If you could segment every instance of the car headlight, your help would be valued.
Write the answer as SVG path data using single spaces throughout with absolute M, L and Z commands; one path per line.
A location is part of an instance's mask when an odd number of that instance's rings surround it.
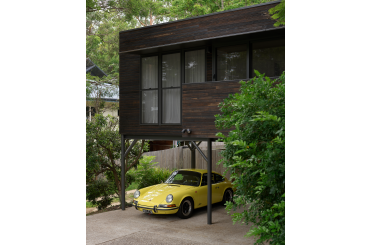
M 169 203 L 173 201 L 173 196 L 174 195 L 170 194 L 166 197 L 166 202 Z
M 140 195 L 140 191 L 136 190 L 138 191 L 135 191 L 134 196 L 135 199 L 139 197 Z

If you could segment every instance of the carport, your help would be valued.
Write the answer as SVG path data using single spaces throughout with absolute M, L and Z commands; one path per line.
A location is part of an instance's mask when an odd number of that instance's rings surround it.
M 194 149 L 198 150 L 201 155 L 207 163 L 207 177 L 208 175 L 207 184 L 208 193 L 207 196 L 207 224 L 212 224 L 212 185 L 211 181 L 212 175 L 211 176 L 212 166 L 212 142 L 216 139 L 210 138 L 187 138 L 187 141 L 190 141 L 193 147 L 189 146 L 190 150 Z M 121 195 L 123 199 L 123 203 L 125 203 L 125 185 L 126 181 L 125 176 L 125 159 L 131 150 L 138 140 L 170 140 L 185 141 L 185 137 L 171 137 L 139 136 L 126 136 L 121 134 L 121 179 L 124 181 L 121 181 Z M 196 143 L 196 141 L 207 141 L 207 157 L 205 155 Z M 125 145 L 125 139 L 131 139 L 133 140 L 130 146 L 126 150 Z M 192 163 L 191 167 L 195 169 L 195 159 Z M 125 210 L 125 205 L 122 205 L 122 210 Z

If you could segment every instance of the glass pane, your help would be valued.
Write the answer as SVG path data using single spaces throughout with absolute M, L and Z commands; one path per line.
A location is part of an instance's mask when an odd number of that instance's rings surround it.
M 148 57 L 142 58 L 142 76 L 141 78 L 142 82 L 142 89 L 158 88 L 158 59 L 157 55 L 152 57 Z
M 247 78 L 247 68 L 246 70 L 247 62 L 247 45 L 239 45 L 235 46 L 223 47 L 217 49 L 217 81 L 243 79 Z
M 165 89 L 163 90 L 162 99 L 162 123 L 180 123 L 181 116 L 180 109 L 180 89 Z
M 163 88 L 168 87 L 180 87 L 181 77 L 180 56 L 180 53 L 164 55 L 162 55 L 162 86 Z
M 203 49 L 201 50 L 197 50 L 193 51 L 185 52 L 185 83 L 198 83 L 205 82 L 205 50 Z
M 262 42 L 258 43 L 252 43 L 252 66 L 253 70 L 257 70 L 261 73 L 265 73 L 266 76 L 271 77 L 280 76 L 283 71 L 285 71 L 285 42 L 283 38 L 282 40 L 278 40 Z M 254 72 L 251 76 L 255 76 Z
M 156 90 L 152 91 L 142 91 L 142 123 L 158 123 L 158 92 L 159 91 Z

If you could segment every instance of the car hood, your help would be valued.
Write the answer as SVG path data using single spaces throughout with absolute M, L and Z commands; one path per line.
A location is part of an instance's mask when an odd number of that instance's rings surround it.
M 194 188 L 196 187 L 184 185 L 176 185 L 160 184 L 149 188 L 147 188 L 143 190 L 144 194 L 140 189 L 139 191 L 141 192 L 140 197 L 136 200 L 143 205 L 154 206 L 152 205 L 157 205 L 162 203 L 166 203 L 165 200 L 167 196 L 167 195 L 171 194 L 174 196 L 176 193 L 184 191 L 188 189 Z

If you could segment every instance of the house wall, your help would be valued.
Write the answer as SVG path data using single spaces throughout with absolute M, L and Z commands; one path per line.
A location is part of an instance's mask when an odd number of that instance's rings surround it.
M 206 53 L 206 82 L 197 84 L 182 84 L 182 125 L 140 125 L 140 54 L 136 54 L 135 50 L 173 44 L 182 42 L 195 41 L 208 38 L 216 38 L 224 36 L 252 33 L 250 37 L 270 37 L 274 33 L 284 35 L 284 29 L 272 27 L 275 21 L 270 18 L 268 11 L 280 2 L 272 2 L 267 4 L 204 16 L 185 20 L 125 31 L 120 33 L 120 71 L 120 133 L 129 136 L 169 136 L 186 137 L 216 138 L 215 133 L 222 131 L 215 128 L 215 115 L 219 113 L 218 104 L 230 94 L 238 92 L 240 85 L 238 81 L 226 81 L 212 82 L 212 53 Z M 192 130 L 192 134 L 181 134 L 184 127 Z M 274 31 L 264 33 L 259 31 L 270 30 Z M 225 129 L 222 133 L 228 133 Z

